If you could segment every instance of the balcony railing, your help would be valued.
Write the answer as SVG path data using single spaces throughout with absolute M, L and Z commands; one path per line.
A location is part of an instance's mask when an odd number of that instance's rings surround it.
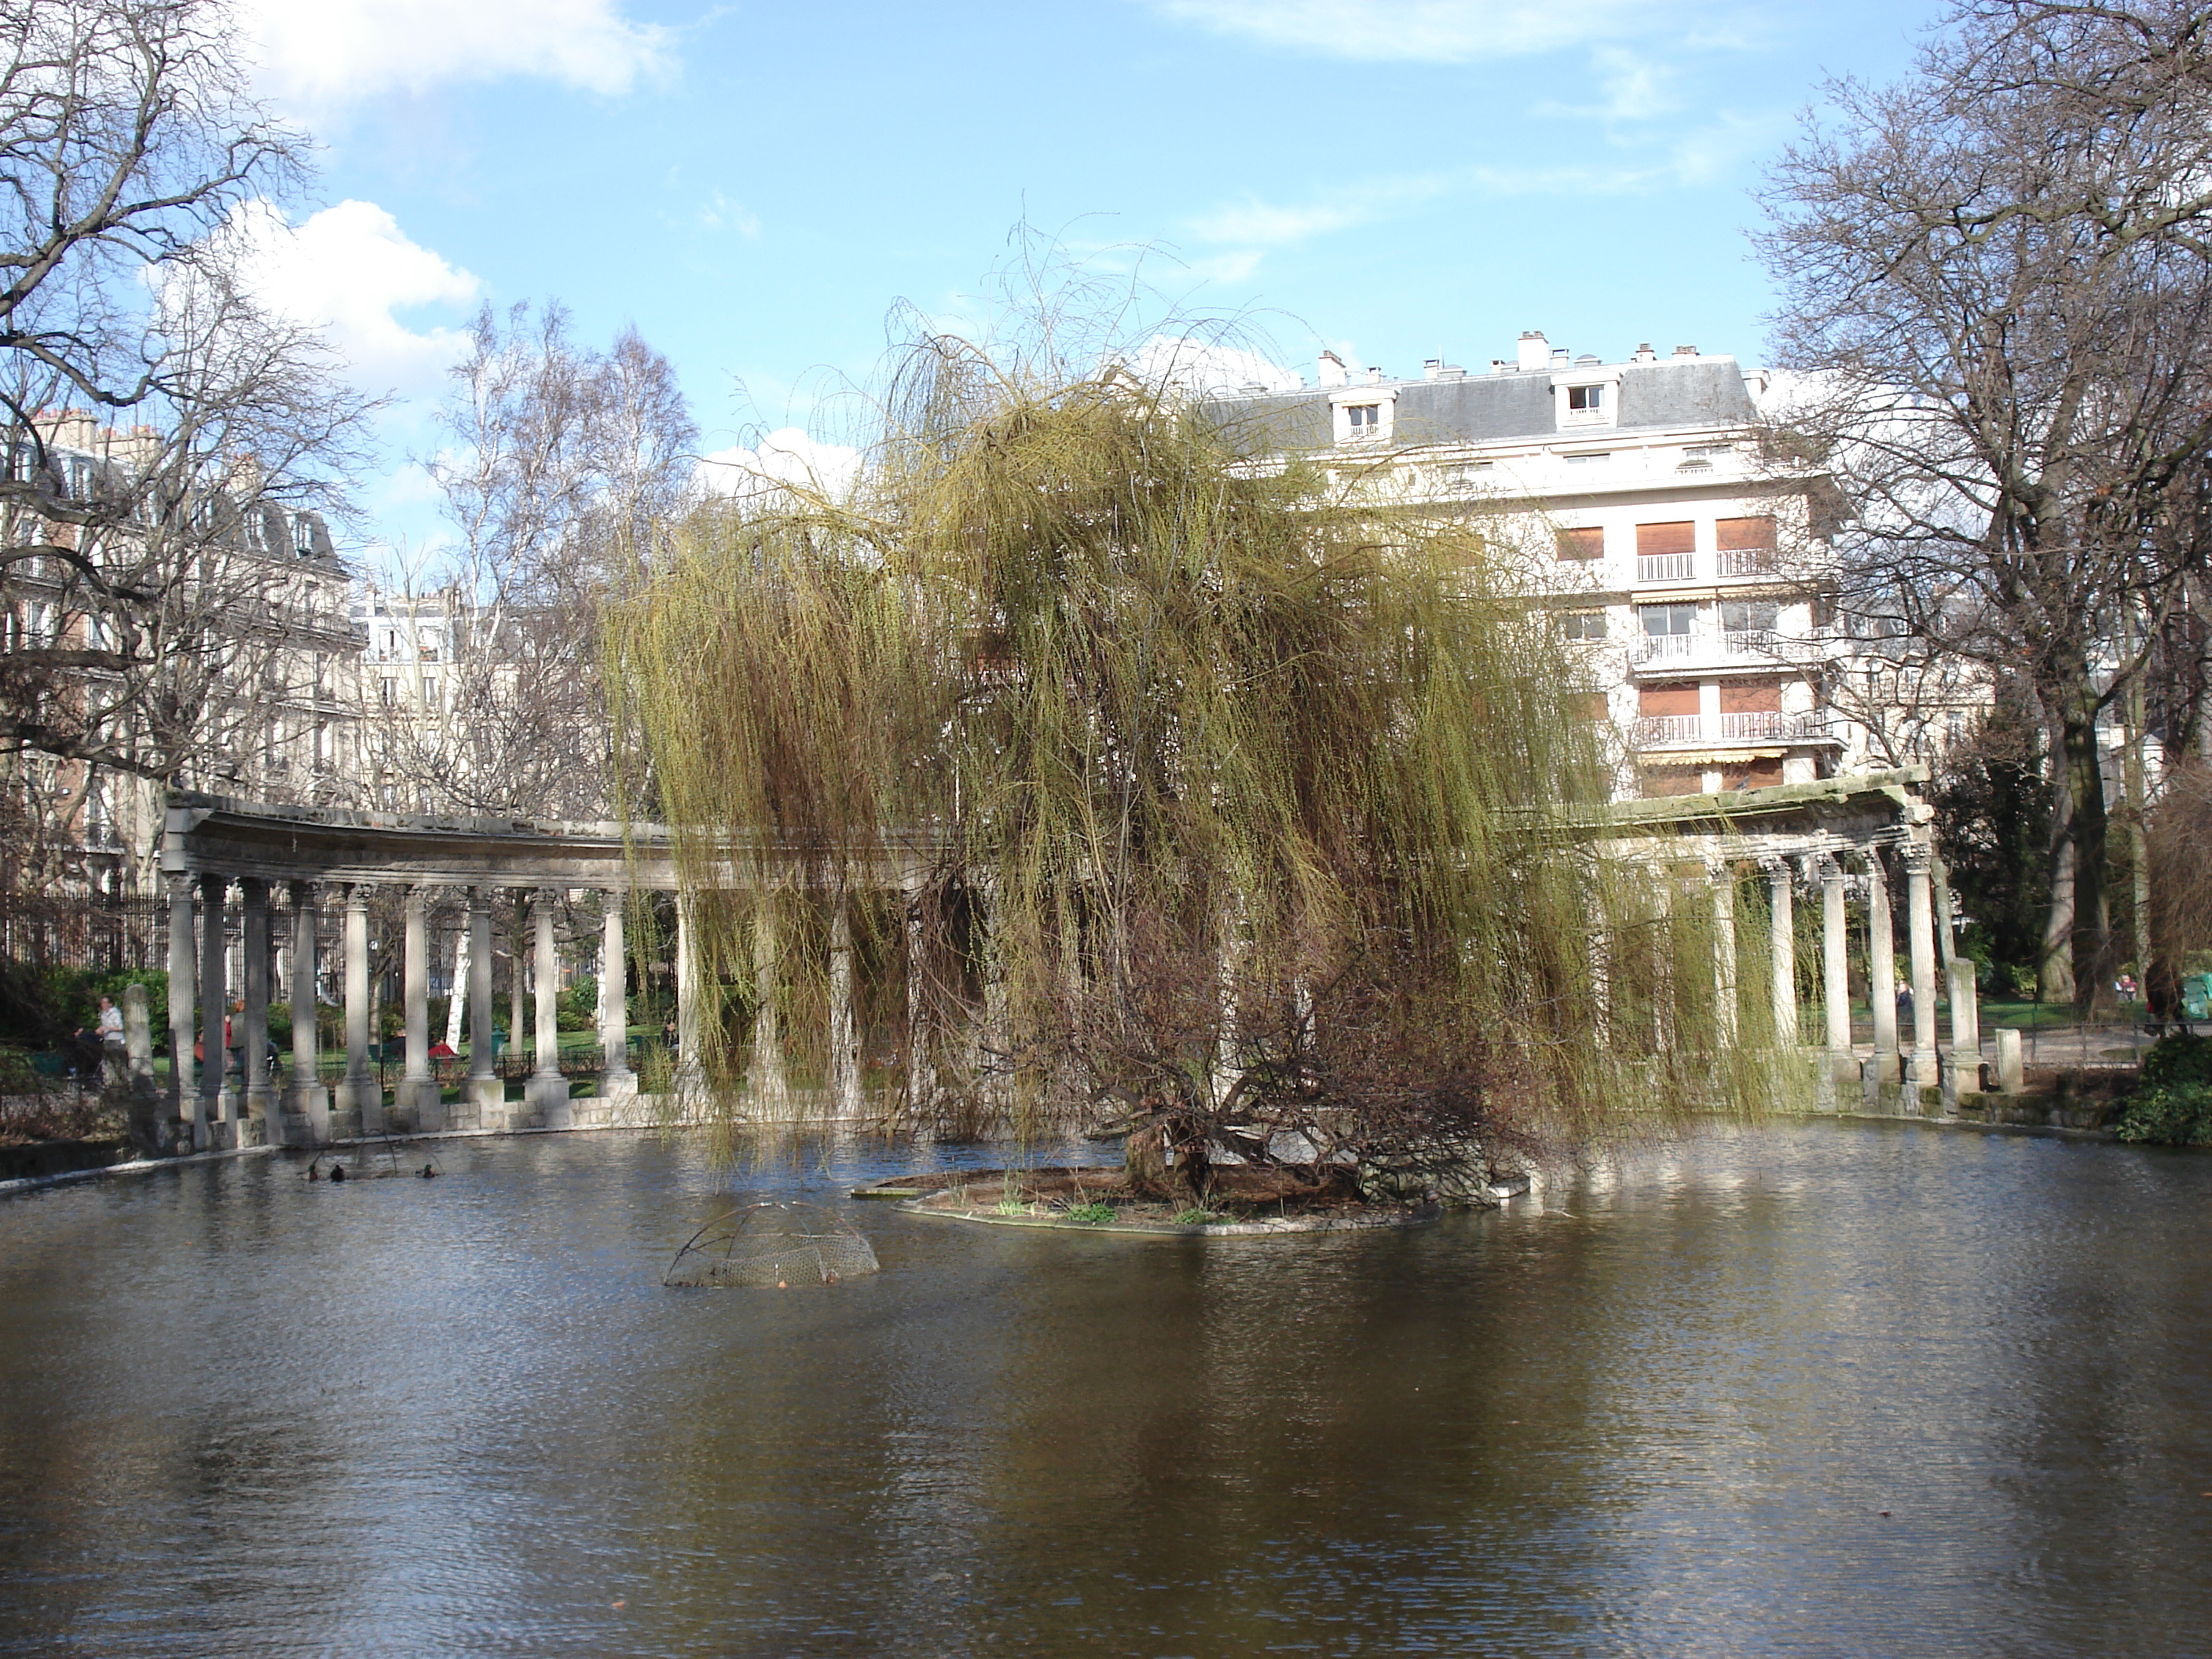
M 1699 654 L 1698 648 L 1705 636 L 1692 632 L 1662 635 L 1645 634 L 1636 638 L 1631 645 L 1630 654 L 1632 660 L 1639 662 L 1686 659 Z
M 1633 635 L 1627 651 L 1632 663 L 1673 662 L 1693 659 L 1711 661 L 1735 659 L 1768 661 L 1782 659 L 1784 643 L 1774 630 L 1761 629 L 1712 630 L 1702 629 L 1682 634 Z
M 1698 744 L 1819 741 L 1827 736 L 1823 717 L 1817 714 L 1756 711 L 1706 716 L 1699 714 L 1646 716 L 1638 720 L 1635 732 L 1637 745 L 1645 750 Z
M 1653 556 L 1638 556 L 1637 559 L 1637 581 L 1641 584 L 1686 581 L 1694 579 L 1695 554 L 1684 553 Z
M 1774 574 L 1777 568 L 1776 555 L 1773 550 L 1759 549 L 1756 550 L 1723 550 L 1716 555 L 1717 574 L 1723 577 L 1737 577 Z

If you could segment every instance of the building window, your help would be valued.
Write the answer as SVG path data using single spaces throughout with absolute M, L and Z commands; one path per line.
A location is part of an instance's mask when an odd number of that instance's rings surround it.
M 1611 452 L 1588 452 L 1565 455 L 1563 459 L 1570 465 L 1586 465 L 1603 463 L 1611 460 Z
M 1692 520 L 1637 526 L 1638 581 L 1642 582 L 1689 580 L 1694 574 L 1695 526 Z
M 1603 641 L 1607 636 L 1607 615 L 1601 611 L 1565 612 L 1560 618 L 1563 636 L 1569 641 Z
M 1771 515 L 1721 519 L 1715 525 L 1718 574 L 1724 576 L 1757 574 L 1773 571 L 1776 564 L 1777 535 L 1776 520 Z
M 1561 529 L 1557 532 L 1555 557 L 1564 561 L 1586 561 L 1601 558 L 1604 553 L 1604 532 L 1601 527 Z
M 1568 388 L 1568 407 L 1571 413 L 1600 413 L 1604 406 L 1604 387 L 1601 385 L 1571 386 Z
M 1346 405 L 1346 412 L 1350 435 L 1356 438 L 1378 435 L 1380 429 L 1380 405 L 1373 404 Z
M 382 678 L 380 684 L 382 703 L 388 708 L 396 705 L 398 700 L 398 683 L 396 678 L 388 676 Z
M 1728 601 L 1720 606 L 1724 645 L 1734 653 L 1771 654 L 1776 647 L 1779 606 L 1772 600 L 1758 601 Z
M 1645 661 L 1685 658 L 1692 656 L 1698 606 L 1693 603 L 1669 603 L 1638 605 L 1638 611 L 1642 636 L 1638 657 Z

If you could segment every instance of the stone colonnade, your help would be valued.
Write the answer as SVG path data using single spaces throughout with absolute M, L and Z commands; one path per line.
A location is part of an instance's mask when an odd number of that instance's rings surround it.
M 181 793 L 172 798 L 162 857 L 169 884 L 170 1025 L 179 1056 L 204 1049 L 197 1079 L 180 1064 L 172 1103 L 193 1145 L 309 1144 L 346 1133 L 563 1126 L 611 1121 L 607 1105 L 640 1097 L 627 1054 L 625 903 L 639 890 L 674 895 L 678 1095 L 696 1085 L 701 1023 L 693 902 L 678 886 L 665 832 L 649 827 L 444 818 L 258 805 Z M 1856 875 L 1865 885 L 1875 1037 L 1866 1083 L 1978 1087 L 1980 1060 L 1970 971 L 1953 974 L 1954 1073 L 1939 1079 L 1936 1038 L 1937 944 L 1930 893 L 1929 811 L 1916 793 L 1925 775 L 1905 770 L 1713 797 L 1624 803 L 1586 829 L 1615 856 L 1655 869 L 1702 862 L 1711 889 L 1720 1036 L 1740 1041 L 1735 938 L 1736 873 L 1747 864 L 1766 876 L 1772 915 L 1771 1026 L 1780 1047 L 1799 1049 L 1795 896 L 1819 893 L 1824 1036 L 1836 1070 L 1856 1059 L 1848 1006 L 1846 882 Z M 472 1035 L 492 1029 L 490 909 L 496 894 L 527 892 L 537 980 L 533 1066 L 520 1102 L 507 1102 L 486 1042 L 472 1039 L 470 1073 L 449 1106 L 430 1062 L 428 901 L 434 893 L 464 893 L 470 945 L 466 1019 Z M 599 1036 L 605 1060 L 603 1092 L 580 1115 L 557 1063 L 556 911 L 562 895 L 583 890 L 602 897 Z M 291 1079 L 279 1096 L 266 1064 L 273 895 L 289 906 L 289 996 L 311 1009 L 323 962 L 322 912 L 339 912 L 346 1054 L 343 1077 L 327 1095 L 318 1082 L 315 1020 L 295 1021 Z M 387 1101 L 373 1063 L 368 896 L 381 887 L 401 892 L 404 1066 Z M 864 1109 L 853 927 L 841 908 L 827 917 L 827 1109 L 854 1118 Z M 752 1085 L 763 1116 L 783 1116 L 787 1105 L 782 1012 L 773 995 L 763 1001 L 753 1029 Z M 1908 1032 L 1898 1030 L 1888 860 L 1903 865 L 1911 1010 Z M 775 902 L 755 929 L 756 973 L 763 985 L 777 981 L 782 951 Z M 877 872 L 884 892 L 910 890 L 927 854 Z M 228 983 L 226 965 L 234 917 L 243 945 L 239 984 Z M 1593 972 L 1602 981 L 1613 945 L 1593 933 Z M 930 1092 L 929 1060 L 915 1047 L 910 1086 Z M 986 974 L 984 1022 L 1000 990 Z
M 1778 1047 L 1802 1048 L 1798 991 L 1795 901 L 1799 888 L 1820 897 L 1822 1046 L 1870 1089 L 1898 1085 L 1954 1092 L 1981 1088 L 1979 1024 L 1972 962 L 1954 958 L 1942 988 L 1952 1008 L 1952 1065 L 1943 1068 L 1937 1043 L 1938 947 L 1932 891 L 1932 849 L 1923 832 L 1908 830 L 1854 847 L 1796 853 L 1747 842 L 1735 851 L 1707 848 L 1700 858 L 1711 908 L 1717 1032 L 1723 1045 L 1736 1042 L 1739 1025 L 1735 914 L 1738 865 L 1754 862 L 1769 884 L 1771 1024 Z M 1855 875 L 1864 893 L 1872 1036 L 1871 1057 L 1861 1065 L 1851 1032 L 1847 890 Z M 1894 961 L 1899 947 L 1890 893 L 1892 861 L 1902 868 L 1906 896 L 1905 952 L 1909 959 L 1910 1025 L 1901 1029 Z M 1602 955 L 1611 947 L 1600 937 L 1592 947 Z
M 279 1092 L 268 1069 L 271 884 L 263 878 L 169 872 L 169 1023 L 173 1054 L 197 1058 L 173 1066 L 169 1096 L 185 1143 L 202 1150 L 253 1144 L 317 1145 L 339 1135 L 477 1127 L 571 1127 L 568 1086 L 559 1068 L 557 1017 L 561 967 L 554 923 L 560 892 L 531 889 L 535 1018 L 532 1071 L 520 1103 L 510 1103 L 493 1068 L 489 908 L 499 890 L 486 884 L 466 888 L 471 957 L 465 989 L 471 1063 L 458 1103 L 446 1103 L 430 1056 L 428 901 L 440 884 L 406 884 L 403 902 L 404 1070 L 387 1103 L 373 1055 L 373 982 L 368 905 L 378 884 L 289 881 L 289 1001 L 294 1011 L 289 1079 Z M 605 890 L 599 1030 L 604 1054 L 603 1095 L 634 1097 L 637 1087 L 627 1052 L 627 960 L 623 947 L 623 889 Z M 345 1067 L 334 1090 L 322 1086 L 316 1010 L 325 954 L 319 912 L 328 903 L 343 909 L 337 947 L 342 964 Z M 243 969 L 230 983 L 228 946 L 235 931 Z

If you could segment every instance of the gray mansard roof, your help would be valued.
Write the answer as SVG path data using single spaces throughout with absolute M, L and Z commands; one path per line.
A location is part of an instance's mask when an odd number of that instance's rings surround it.
M 1612 426 L 1559 432 L 1553 394 L 1554 370 L 1382 382 L 1373 390 L 1395 392 L 1392 447 L 1496 441 L 1559 436 L 1595 440 L 1605 433 L 1678 426 L 1741 426 L 1757 418 L 1735 359 L 1719 356 L 1606 366 L 1606 379 L 1619 374 L 1618 416 Z M 1324 449 L 1334 445 L 1331 395 L 1356 402 L 1361 386 L 1218 398 L 1208 406 L 1256 453 Z

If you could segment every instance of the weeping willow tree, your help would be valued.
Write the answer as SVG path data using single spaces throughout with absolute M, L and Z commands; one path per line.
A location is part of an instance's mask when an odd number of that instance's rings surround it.
M 1416 1184 L 1603 1134 L 1727 1096 L 1736 1073 L 1712 1063 L 1717 1029 L 1710 907 L 1668 902 L 1668 881 L 1624 878 L 1565 825 L 1601 817 L 1610 776 L 1583 684 L 1514 584 L 1493 523 L 1376 505 L 1310 465 L 1254 462 L 1251 441 L 1210 410 L 1128 374 L 1003 370 L 960 341 L 931 339 L 902 370 L 861 483 L 847 496 L 788 489 L 697 513 L 611 619 L 608 648 L 618 719 L 645 764 L 691 908 L 701 980 L 727 993 L 700 1032 L 699 1058 L 732 1115 L 777 1109 L 783 1038 L 821 1028 L 825 983 L 854 940 L 902 965 L 904 1066 L 895 1109 L 975 1130 L 1126 1132 L 1132 1186 L 1168 1196 L 1202 1194 L 1221 1154 L 1398 1171 Z

